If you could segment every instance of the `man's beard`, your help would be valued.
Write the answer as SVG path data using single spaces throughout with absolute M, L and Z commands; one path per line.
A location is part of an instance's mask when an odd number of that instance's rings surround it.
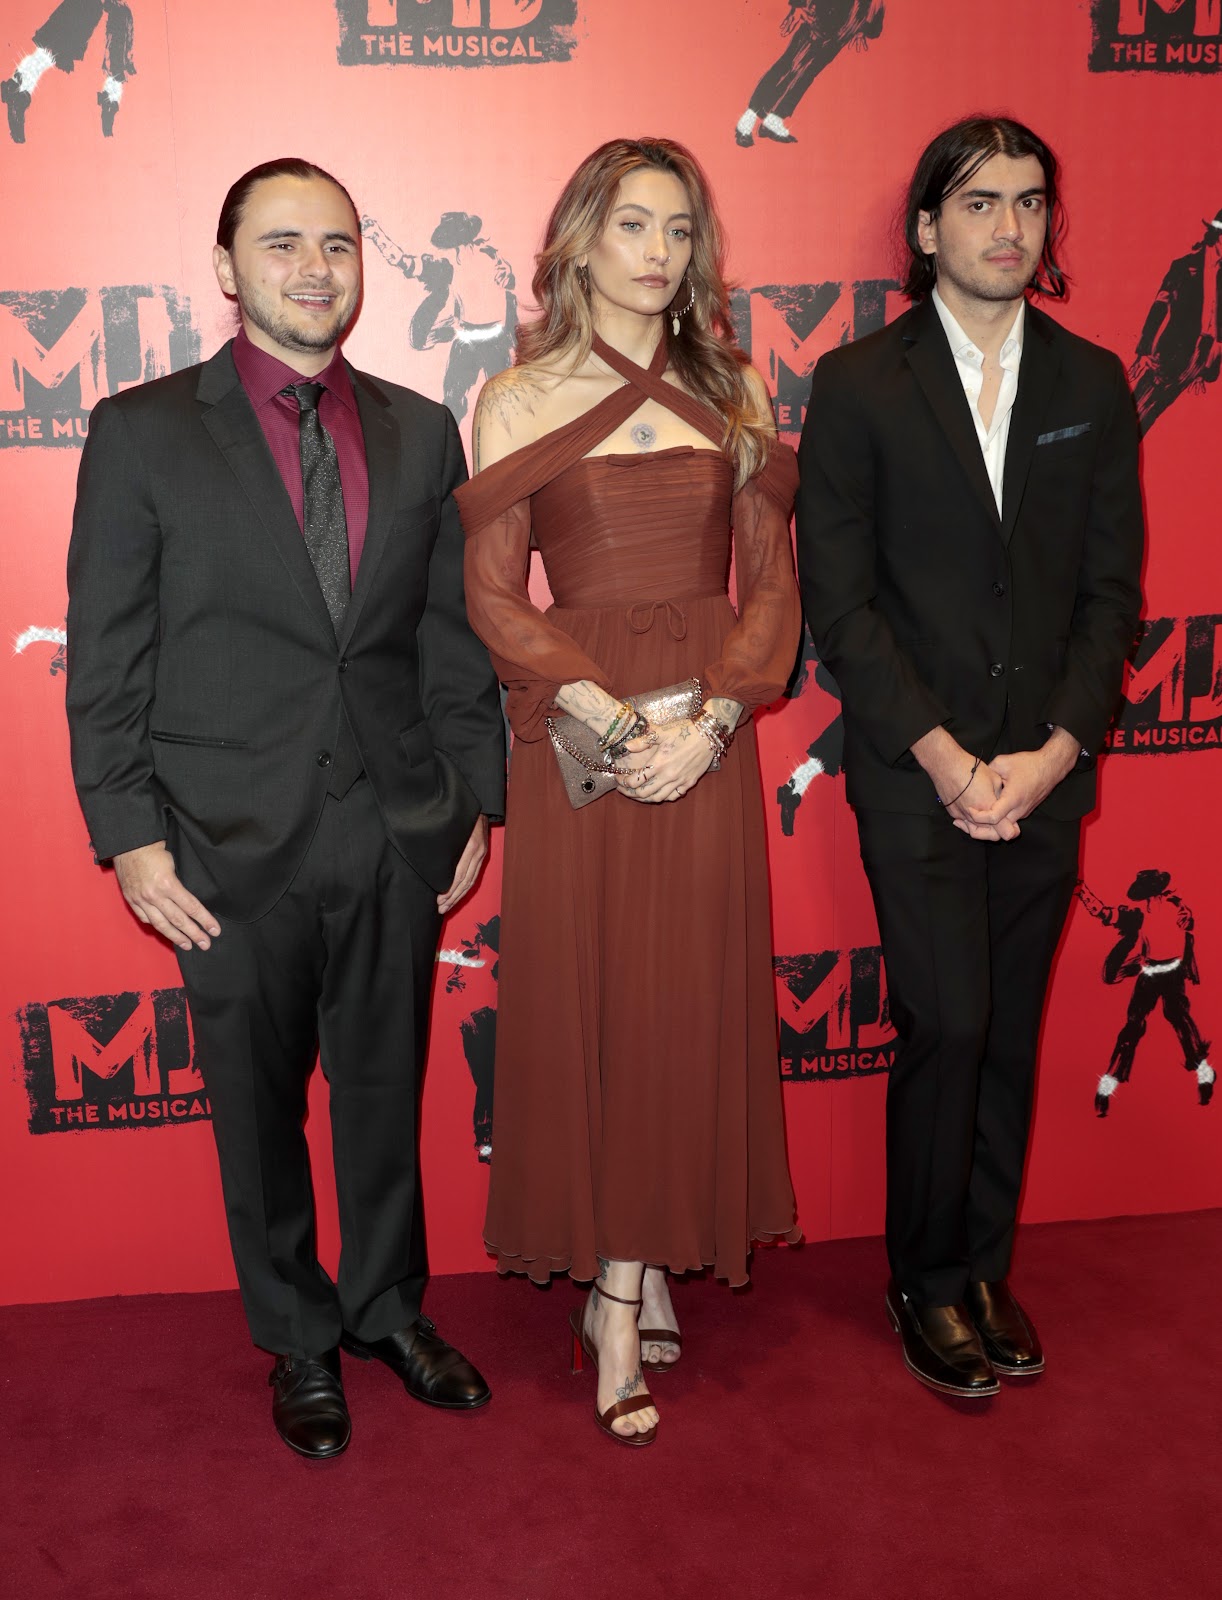
M 234 279 L 240 308 L 244 316 L 281 348 L 301 353 L 314 353 L 327 350 L 334 346 L 354 315 L 358 302 L 356 297 L 345 310 L 337 311 L 326 324 L 299 326 L 289 320 L 288 316 L 275 310 L 234 269 Z
M 940 264 L 939 270 L 961 292 L 981 301 L 1002 303 L 1015 300 L 1024 294 L 1037 274 L 1039 262 L 1038 257 L 1026 268 L 1026 275 L 1016 274 L 1008 281 L 988 277 L 982 272 L 949 270 Z

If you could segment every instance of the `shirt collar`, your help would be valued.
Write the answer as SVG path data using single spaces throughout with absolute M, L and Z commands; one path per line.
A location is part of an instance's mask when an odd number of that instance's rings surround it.
M 338 345 L 326 369 L 310 380 L 286 363 L 255 345 L 241 327 L 234 338 L 232 352 L 239 378 L 253 406 L 258 409 L 273 399 L 287 386 L 305 381 L 319 382 L 352 412 L 357 413 L 357 406 L 348 371 Z
M 935 285 L 932 294 L 932 300 L 954 355 L 958 359 L 965 357 L 983 360 L 983 355 L 976 344 L 963 330 L 940 296 Z M 1020 302 L 1016 315 L 1000 353 L 1000 363 L 1004 368 L 1017 367 L 1022 351 L 1026 303 L 1024 297 Z

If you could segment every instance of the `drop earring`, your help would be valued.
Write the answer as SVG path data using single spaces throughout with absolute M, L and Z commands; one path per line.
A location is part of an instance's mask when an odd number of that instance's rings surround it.
M 692 310 L 695 298 L 694 283 L 689 276 L 689 296 L 686 304 L 678 311 L 672 311 L 671 319 L 673 336 L 677 337 L 680 331 L 680 319 Z

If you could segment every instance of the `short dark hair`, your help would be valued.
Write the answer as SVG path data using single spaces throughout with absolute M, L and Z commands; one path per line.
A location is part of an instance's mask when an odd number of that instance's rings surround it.
M 936 217 L 947 198 L 969 180 L 991 158 L 1000 154 L 1012 159 L 1035 156 L 1044 174 L 1047 228 L 1040 261 L 1031 287 L 1039 294 L 1058 299 L 1065 298 L 1069 284 L 1055 253 L 1065 234 L 1065 218 L 1057 187 L 1059 165 L 1053 152 L 1030 128 L 1006 116 L 976 114 L 945 129 L 928 145 L 919 160 L 908 189 L 904 219 L 904 242 L 909 257 L 902 292 L 913 301 L 929 296 L 936 282 L 936 259 L 922 250 L 918 233 L 920 212 Z
M 230 188 L 223 203 L 218 221 L 216 241 L 221 248 L 230 251 L 248 199 L 255 186 L 262 181 L 282 177 L 289 177 L 302 180 L 321 179 L 333 184 L 345 197 L 355 216 L 360 216 L 345 186 L 330 173 L 318 166 L 301 158 L 279 158 L 259 164 L 241 176 Z

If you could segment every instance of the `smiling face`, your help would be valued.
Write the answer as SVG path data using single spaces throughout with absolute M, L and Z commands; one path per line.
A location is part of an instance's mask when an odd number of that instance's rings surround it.
M 659 316 L 675 298 L 692 255 L 690 201 L 684 184 L 672 174 L 657 167 L 641 167 L 629 173 L 621 182 L 604 233 L 580 264 L 588 266 L 591 303 L 596 323 L 620 311 L 647 317 Z
M 984 163 L 964 185 L 947 196 L 935 216 L 923 211 L 919 214 L 918 237 L 922 249 L 936 258 L 938 289 L 944 300 L 963 302 L 1017 301 L 1036 274 L 1045 242 L 1047 215 L 1044 174 L 1038 158 L 1029 156 L 1017 159 L 997 154 Z
M 245 201 L 231 250 L 214 248 L 214 266 L 222 291 L 237 298 L 246 332 L 253 343 L 310 377 L 326 368 L 335 345 L 357 310 L 361 289 L 359 225 L 343 192 L 328 180 L 278 177 L 257 182 Z

